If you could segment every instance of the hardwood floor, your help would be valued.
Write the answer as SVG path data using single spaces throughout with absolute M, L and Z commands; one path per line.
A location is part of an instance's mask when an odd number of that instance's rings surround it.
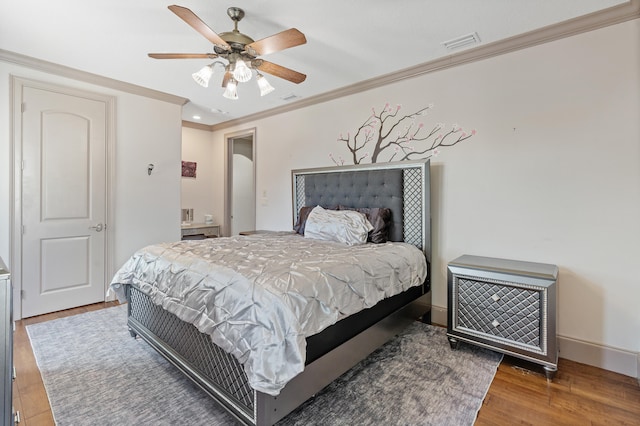
M 486 396 L 475 425 L 640 425 L 640 386 L 637 379 L 564 359 L 560 358 L 558 371 L 552 382 L 548 382 L 541 367 L 510 357 L 505 357 L 502 362 Z
M 541 367 L 513 358 L 505 357 L 496 374 L 477 417 L 476 425 L 640 425 L 640 388 L 637 379 L 560 358 L 559 369 L 553 382 L 547 382 Z M 48 400 L 26 331 L 25 327 L 31 324 L 113 306 L 118 302 L 102 303 L 17 321 L 14 339 L 14 354 L 17 377 L 14 383 L 14 405 L 21 413 L 21 426 L 46 426 L 54 424 Z

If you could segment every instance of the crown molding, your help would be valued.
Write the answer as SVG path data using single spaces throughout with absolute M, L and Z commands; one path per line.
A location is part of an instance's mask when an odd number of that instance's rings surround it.
M 635 19 L 640 18 L 640 0 L 631 0 L 626 3 L 545 27 L 495 42 L 482 45 L 395 72 L 347 86 L 328 92 L 240 118 L 227 121 L 209 126 L 210 131 L 214 131 L 245 124 L 279 114 L 340 98 L 445 69 L 501 55 L 598 29 Z
M 58 64 L 42 60 L 10 51 L 0 49 L 0 61 L 12 63 L 48 73 L 109 88 L 174 104 L 183 105 L 190 101 L 185 98 L 125 82 Z
M 192 121 L 183 120 L 182 123 L 182 127 L 191 128 L 199 130 L 211 131 L 211 125 L 209 125 L 201 123 L 192 122 Z

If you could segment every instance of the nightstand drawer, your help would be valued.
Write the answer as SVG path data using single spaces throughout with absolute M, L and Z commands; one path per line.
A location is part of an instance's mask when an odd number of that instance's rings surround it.
M 472 305 L 460 305 L 458 311 L 458 328 L 471 330 L 505 339 L 511 342 L 516 342 L 525 345 L 540 349 L 541 345 L 540 340 L 540 318 L 537 314 L 528 316 L 516 314 L 512 312 L 503 312 L 496 310 L 481 309 Z
M 540 294 L 538 291 L 522 288 L 485 282 L 474 278 L 468 278 L 460 277 L 458 281 L 458 303 L 460 306 L 471 305 L 481 309 L 490 311 L 495 310 L 507 313 L 512 313 L 523 316 L 528 316 L 533 315 L 539 318 L 540 305 Z

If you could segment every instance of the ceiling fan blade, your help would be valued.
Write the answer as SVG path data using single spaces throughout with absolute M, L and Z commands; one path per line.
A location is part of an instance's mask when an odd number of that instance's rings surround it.
M 306 79 L 306 75 L 282 66 L 266 61 L 262 60 L 262 62 L 257 68 L 261 71 L 292 82 L 298 84 L 302 82 Z
M 296 29 L 292 28 L 249 44 L 246 47 L 253 50 L 256 54 L 253 56 L 259 56 L 280 51 L 289 48 L 304 44 L 306 43 L 306 39 L 303 33 Z
M 207 39 L 213 44 L 228 50 L 230 47 L 219 35 L 208 26 L 194 13 L 190 9 L 176 5 L 172 5 L 167 7 L 179 17 Z
M 148 56 L 155 59 L 214 59 L 218 57 L 218 55 L 214 53 L 149 53 Z
M 223 77 L 222 83 L 222 87 L 225 88 L 226 88 L 227 85 L 232 76 L 232 74 L 230 71 L 226 71 Z

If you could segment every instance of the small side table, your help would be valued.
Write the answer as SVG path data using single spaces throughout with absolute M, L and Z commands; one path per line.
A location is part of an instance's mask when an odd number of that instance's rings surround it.
M 181 234 L 183 239 L 187 239 L 199 236 L 203 238 L 220 237 L 220 225 L 213 224 L 197 223 L 193 223 L 188 225 L 181 225 Z
M 465 255 L 449 263 L 448 268 L 448 326 L 447 335 L 452 349 L 456 348 L 460 340 L 481 346 L 543 365 L 548 379 L 552 379 L 557 370 L 558 354 L 556 331 L 556 306 L 558 269 L 556 265 Z

